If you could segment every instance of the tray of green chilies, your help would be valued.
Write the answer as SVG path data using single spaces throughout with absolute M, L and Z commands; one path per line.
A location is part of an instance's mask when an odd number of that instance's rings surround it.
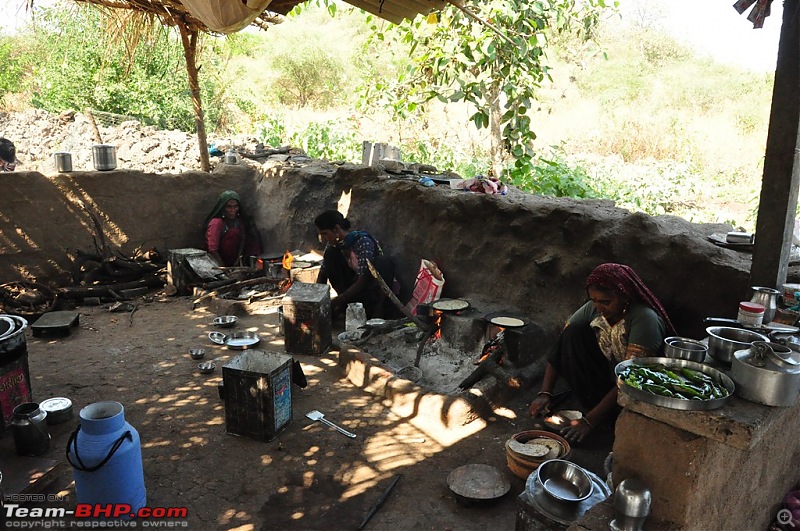
M 660 357 L 636 358 L 619 363 L 615 368 L 620 392 L 640 401 L 672 409 L 689 410 L 709 410 L 722 407 L 734 392 L 735 385 L 731 378 L 710 366 L 688 360 Z M 638 383 L 646 372 L 642 373 L 639 368 L 656 369 L 664 375 L 663 370 L 665 368 L 675 375 L 685 384 L 691 385 L 693 391 L 704 397 L 686 398 L 674 392 L 675 387 L 670 388 L 674 396 L 665 396 L 665 394 L 656 394 L 658 387 L 646 386 L 634 387 L 632 383 Z M 710 378 L 709 386 L 703 386 L 701 381 Z M 634 379 L 625 380 L 633 373 Z M 685 396 L 692 396 L 693 392 L 687 392 Z M 687 374 L 700 381 L 694 381 Z M 692 372 L 681 371 L 685 368 Z M 667 381 L 673 381 L 670 375 Z M 681 389 L 680 383 L 676 388 Z

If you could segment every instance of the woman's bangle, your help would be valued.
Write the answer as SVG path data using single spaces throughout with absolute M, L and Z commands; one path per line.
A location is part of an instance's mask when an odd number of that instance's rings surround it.
M 547 391 L 539 391 L 541 392 L 537 393 L 537 397 L 543 395 L 545 395 L 549 397 L 552 397 L 552 393 Z
M 581 418 L 592 430 L 594 429 L 594 425 L 590 422 L 586 416 L 581 417 Z

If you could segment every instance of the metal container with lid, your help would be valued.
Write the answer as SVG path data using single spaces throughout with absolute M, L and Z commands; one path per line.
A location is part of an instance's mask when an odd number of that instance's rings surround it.
M 756 341 L 749 349 L 735 351 L 731 368 L 731 377 L 736 384 L 735 393 L 746 400 L 770 406 L 791 406 L 795 404 L 800 390 L 800 354 L 787 346 L 777 343 L 765 341 Z
M 41 409 L 47 413 L 46 422 L 50 425 L 62 423 L 71 419 L 73 415 L 72 410 L 72 403 L 70 399 L 63 397 L 54 397 L 42 401 L 39 405 Z
M 117 165 L 115 146 L 107 144 L 97 144 L 92 146 L 94 168 L 99 171 L 107 171 L 116 169 Z

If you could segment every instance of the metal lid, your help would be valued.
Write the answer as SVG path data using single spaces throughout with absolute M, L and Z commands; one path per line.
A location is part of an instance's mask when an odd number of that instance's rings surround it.
M 754 313 L 764 313 L 765 309 L 765 306 L 761 304 L 747 301 L 744 301 L 739 303 L 739 309 L 747 312 Z
M 69 410 L 72 406 L 72 403 L 70 399 L 63 397 L 55 397 L 42 401 L 39 405 L 40 409 L 45 410 L 48 414 L 61 412 Z
M 754 341 L 750 349 L 743 352 L 739 359 L 751 366 L 776 372 L 796 374 L 800 372 L 800 354 L 786 346 L 779 343 L 760 341 Z

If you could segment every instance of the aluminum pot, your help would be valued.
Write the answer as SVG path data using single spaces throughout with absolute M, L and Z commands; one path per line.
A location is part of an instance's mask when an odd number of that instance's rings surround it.
M 73 171 L 72 161 L 72 157 L 71 153 L 67 152 L 55 152 L 54 155 L 54 165 L 57 172 L 62 173 L 69 172 Z
M 672 336 L 665 339 L 664 353 L 665 357 L 672 358 L 683 359 L 700 363 L 704 362 L 708 350 L 708 346 L 699 341 L 683 337 L 676 336 Z
M 735 352 L 731 369 L 731 377 L 736 384 L 735 393 L 745 399 L 754 402 L 770 406 L 780 406 L 784 407 L 794 405 L 800 392 L 800 354 L 785 346 L 777 343 L 759 341 L 753 343 L 750 348 Z
M 97 144 L 92 146 L 94 168 L 99 171 L 105 171 L 114 170 L 117 166 L 116 150 L 115 146 L 107 144 Z
M 747 329 L 719 326 L 705 328 L 709 336 L 708 343 L 709 353 L 712 357 L 719 361 L 730 364 L 733 359 L 733 355 L 736 351 L 748 349 L 754 341 L 769 341 L 768 337 L 759 333 Z

